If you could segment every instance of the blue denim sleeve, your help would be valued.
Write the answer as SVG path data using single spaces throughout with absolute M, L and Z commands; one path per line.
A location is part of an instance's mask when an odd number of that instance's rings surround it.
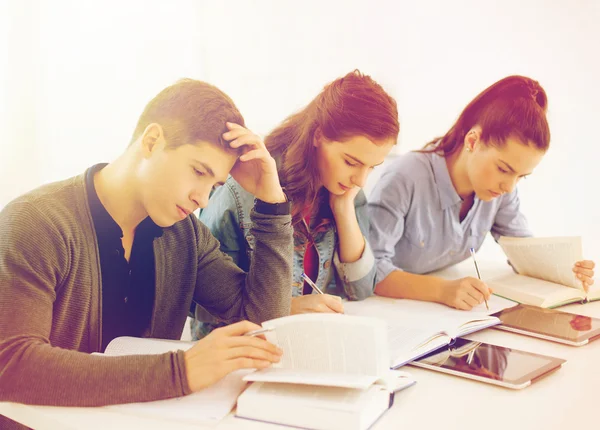
M 199 216 L 199 220 L 208 227 L 212 234 L 220 243 L 220 247 L 221 251 L 229 255 L 237 265 L 245 271 L 249 270 L 246 263 L 246 250 L 243 232 L 241 228 L 239 217 L 238 203 L 235 197 L 235 191 L 230 181 L 227 181 L 224 185 L 215 190 L 211 196 L 208 206 L 202 210 Z
M 358 223 L 365 241 L 365 248 L 362 255 L 357 261 L 350 263 L 342 263 L 339 258 L 339 254 L 337 248 L 337 243 L 333 259 L 335 268 L 337 272 L 339 281 L 348 298 L 352 300 L 362 300 L 370 296 L 374 290 L 376 269 L 374 256 L 368 241 L 369 222 L 367 212 L 367 198 L 361 189 L 355 200 L 355 209 Z

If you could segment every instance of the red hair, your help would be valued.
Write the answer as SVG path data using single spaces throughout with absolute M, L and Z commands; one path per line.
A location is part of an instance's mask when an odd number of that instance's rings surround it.
M 356 136 L 364 136 L 376 143 L 391 139 L 397 140 L 399 129 L 398 112 L 395 100 L 390 96 L 370 77 L 355 70 L 325 86 L 322 92 L 303 109 L 287 118 L 265 138 L 266 147 L 273 156 L 280 158 L 279 173 L 280 179 L 293 203 L 292 213 L 294 226 L 301 222 L 304 209 L 313 206 L 317 198 L 320 203 L 318 216 L 321 221 L 320 226 L 326 225 L 331 218 L 328 202 L 328 192 L 324 190 L 317 195 L 318 172 L 315 159 L 314 142 L 317 131 L 328 140 L 342 142 Z
M 550 133 L 546 115 L 548 101 L 545 91 L 537 81 L 527 77 L 514 75 L 507 77 L 495 83 L 476 96 L 464 109 L 456 122 L 445 135 L 430 142 L 419 152 L 434 152 L 440 155 L 448 156 L 458 151 L 462 148 L 465 136 L 473 126 L 478 125 L 482 128 L 481 139 L 484 143 L 502 147 L 510 136 L 516 138 L 527 146 L 530 142 L 537 148 L 544 151 L 548 150 L 550 139 Z

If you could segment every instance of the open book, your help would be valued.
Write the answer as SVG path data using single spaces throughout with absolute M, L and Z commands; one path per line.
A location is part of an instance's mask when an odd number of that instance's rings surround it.
M 236 416 L 251 419 L 313 429 L 332 429 L 336 428 L 365 429 L 371 426 L 391 405 L 395 392 L 415 384 L 406 372 L 392 371 L 389 367 L 389 357 L 385 322 L 377 319 L 336 314 L 300 314 L 263 322 L 262 327 L 274 329 L 265 334 L 267 340 L 279 346 L 283 351 L 282 360 L 270 368 L 260 370 L 248 375 L 243 379 L 256 382 L 239 397 Z
M 600 287 L 594 286 L 586 293 L 581 282 L 572 270 L 575 263 L 583 259 L 581 237 L 529 238 L 517 238 L 501 237 L 498 242 L 501 246 L 509 261 L 517 273 L 512 273 L 488 280 L 488 284 L 497 295 L 522 303 L 545 308 L 551 308 L 575 302 L 596 300 L 600 300 Z
M 157 401 L 107 406 L 103 407 L 120 413 L 148 416 L 167 421 L 180 421 L 195 424 L 206 424 L 213 425 L 228 415 L 234 406 L 238 397 L 247 385 L 243 378 L 249 371 L 245 370 L 232 373 L 210 387 L 187 396 Z M 189 349 L 195 343 L 179 341 L 143 338 L 119 337 L 110 342 L 105 351 L 104 355 L 131 355 L 160 354 L 172 351 Z
M 345 303 L 345 313 L 352 315 L 369 316 L 379 318 L 387 324 L 389 347 L 391 354 L 391 368 L 398 368 L 429 353 L 449 344 L 453 339 L 499 324 L 500 320 L 490 314 L 516 305 L 516 303 L 493 295 L 488 302 L 490 309 L 486 309 L 484 303 L 468 311 L 457 310 L 438 303 L 420 301 L 405 299 L 396 299 L 373 296 L 362 301 Z

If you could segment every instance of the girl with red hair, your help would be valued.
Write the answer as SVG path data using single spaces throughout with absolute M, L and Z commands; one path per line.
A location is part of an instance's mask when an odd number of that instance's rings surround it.
M 496 240 L 501 236 L 524 237 L 532 235 L 525 218 L 520 211 L 520 201 L 516 186 L 519 181 L 531 174 L 549 148 L 550 133 L 546 116 L 547 94 L 537 81 L 523 76 L 509 76 L 495 83 L 483 91 L 470 102 L 447 133 L 426 145 L 424 149 L 404 155 L 388 166 L 371 194 L 369 203 L 370 239 L 377 263 L 377 283 L 375 291 L 378 295 L 438 302 L 460 309 L 468 310 L 488 299 L 491 292 L 485 283 L 475 277 L 447 280 L 426 274 L 469 258 L 471 248 L 478 251 L 489 231 Z M 590 261 L 574 262 L 573 271 L 586 289 L 593 284 L 594 263 Z
M 366 238 L 369 226 L 366 211 L 366 199 L 362 189 L 369 174 L 375 166 L 381 164 L 397 140 L 399 126 L 396 102 L 370 77 L 355 71 L 328 84 L 319 95 L 303 109 L 289 117 L 266 137 L 265 145 L 277 162 L 280 180 L 292 205 L 292 221 L 295 234 L 293 258 L 294 268 L 291 282 L 292 294 L 291 313 L 322 312 L 344 312 L 340 297 L 357 300 L 371 296 L 375 283 L 375 259 Z M 206 224 L 221 243 L 221 250 L 230 255 L 243 270 L 248 271 L 252 264 L 255 242 L 249 218 L 255 199 L 230 177 L 211 197 L 211 203 L 200 215 L 201 221 Z M 201 337 L 217 322 L 210 316 L 210 309 L 196 308 L 197 320 L 213 324 L 194 324 L 193 337 Z M 304 273 L 326 294 L 317 294 L 304 280 Z M 226 139 L 235 138 L 225 134 Z

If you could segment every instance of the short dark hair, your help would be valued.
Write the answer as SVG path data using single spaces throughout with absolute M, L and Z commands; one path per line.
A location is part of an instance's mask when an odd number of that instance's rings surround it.
M 149 124 L 156 123 L 162 126 L 165 139 L 170 148 L 175 148 L 184 144 L 197 142 L 201 140 L 220 145 L 223 149 L 231 150 L 228 143 L 221 136 L 227 131 L 226 122 L 232 122 L 244 126 L 244 119 L 230 97 L 214 86 L 202 81 L 185 78 L 164 89 L 147 104 L 139 119 L 131 140 L 132 142 L 139 138 Z

